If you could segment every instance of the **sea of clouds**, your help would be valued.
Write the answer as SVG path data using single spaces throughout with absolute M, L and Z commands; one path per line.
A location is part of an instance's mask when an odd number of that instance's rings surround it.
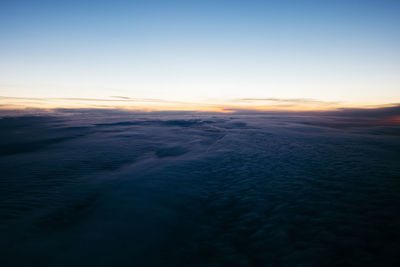
M 237 111 L 229 114 L 177 112 L 140 113 L 117 110 L 79 110 L 61 109 L 50 112 L 31 111 L 23 113 L 3 112 L 0 121 L 0 256 L 4 266 L 295 266 L 355 265 L 399 266 L 400 228 L 400 144 L 399 107 L 370 110 L 344 110 L 332 112 L 309 112 L 301 113 Z

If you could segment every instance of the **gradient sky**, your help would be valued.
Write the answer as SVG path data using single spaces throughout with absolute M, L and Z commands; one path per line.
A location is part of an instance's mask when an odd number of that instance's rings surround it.
M 400 102 L 400 1 L 379 0 L 311 1 L 237 1 L 233 0 L 219 1 L 154 1 L 150 0 L 136 1 L 3 1 L 0 6 L 0 96 L 26 98 L 50 98 L 54 99 L 81 98 L 112 99 L 115 95 L 138 99 L 157 99 L 195 103 L 262 103 L 263 99 L 284 105 L 290 102 L 288 106 L 301 99 L 314 103 L 336 104 L 345 106 L 376 105 Z

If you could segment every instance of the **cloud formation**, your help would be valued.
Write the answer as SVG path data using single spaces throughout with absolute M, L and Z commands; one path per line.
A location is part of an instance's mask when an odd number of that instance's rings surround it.
M 95 264 L 99 266 L 121 265 L 206 266 L 217 262 L 223 265 L 292 265 L 296 264 L 321 266 L 328 262 L 338 265 L 371 264 L 395 266 L 397 262 L 400 218 L 397 211 L 399 204 L 399 174 L 400 128 L 398 124 L 381 124 L 382 119 L 399 115 L 399 107 L 364 110 L 355 109 L 330 112 L 238 112 L 229 114 L 188 112 L 136 112 L 114 109 L 60 109 L 39 113 L 32 110 L 0 117 L 0 171 L 3 175 L 0 188 L 0 235 L 0 254 L 5 265 L 49 264 L 62 265 L 67 259 L 69 264 Z

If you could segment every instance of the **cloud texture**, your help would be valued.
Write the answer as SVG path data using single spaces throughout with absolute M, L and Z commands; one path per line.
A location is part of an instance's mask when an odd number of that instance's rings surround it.
M 209 266 L 350 265 L 374 265 L 395 266 L 399 264 L 400 217 L 397 210 L 400 205 L 400 128 L 398 123 L 399 107 L 371 110 L 348 110 L 320 113 L 257 113 L 211 114 L 168 112 L 146 113 L 111 110 L 89 110 L 61 109 L 57 111 L 3 116 L 0 120 L 0 170 L 2 174 L 0 190 L 0 253 L 5 266 L 61 266 L 82 265 L 105 266 L 118 265 Z

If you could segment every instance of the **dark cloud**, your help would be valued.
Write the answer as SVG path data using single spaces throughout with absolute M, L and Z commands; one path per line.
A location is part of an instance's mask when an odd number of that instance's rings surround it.
M 329 126 L 340 127 L 368 127 L 391 126 L 400 126 L 400 105 L 394 105 L 389 107 L 384 107 L 364 109 L 356 108 L 358 109 L 340 109 L 336 111 L 324 112 L 320 112 L 318 115 L 322 118 L 327 118 L 327 120 L 318 122 L 322 125 L 324 124 Z
M 334 112 L 326 112 L 326 114 L 333 115 L 352 117 L 374 118 L 385 118 L 389 117 L 400 116 L 400 104 L 393 104 L 387 107 L 364 108 L 342 108 Z
M 399 125 L 381 123 L 399 115 L 399 107 L 386 107 L 379 109 L 349 109 L 326 112 L 270 112 L 238 111 L 233 114 L 184 112 L 137 112 L 109 109 L 60 109 L 49 112 L 8 115 L 0 119 L 0 173 L 0 254 L 3 266 L 62 266 L 66 265 L 105 266 L 236 266 L 303 265 L 307 266 L 352 265 L 399 266 L 398 245 L 400 238 L 399 194 L 400 160 Z
M 186 154 L 188 151 L 189 150 L 183 147 L 175 146 L 176 147 L 172 147 L 162 148 L 156 151 L 156 153 L 157 157 L 162 158 L 167 157 L 180 156 Z

